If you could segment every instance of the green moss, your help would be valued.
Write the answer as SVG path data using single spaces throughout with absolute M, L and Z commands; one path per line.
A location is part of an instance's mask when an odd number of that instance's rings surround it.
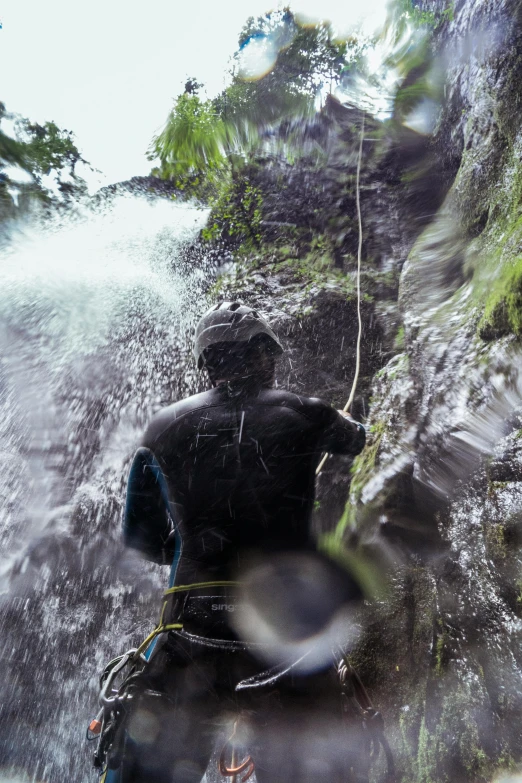
M 353 463 L 352 470 L 353 478 L 351 488 L 357 500 L 359 500 L 363 488 L 374 472 L 376 467 L 377 459 L 382 439 L 386 430 L 386 422 L 380 421 L 373 424 L 370 428 L 370 437 L 366 447 L 361 454 L 356 457 Z
M 353 476 L 351 484 L 351 492 L 343 513 L 335 529 L 334 534 L 336 540 L 341 541 L 346 531 L 355 527 L 355 511 L 356 505 L 359 500 L 364 486 L 371 477 L 375 470 L 381 441 L 386 429 L 386 422 L 377 422 L 370 427 L 370 433 L 365 449 L 354 460 L 351 471 Z
M 242 247 L 248 249 L 261 247 L 261 231 L 263 196 L 259 188 L 252 184 L 246 174 L 240 175 L 233 172 L 231 178 L 222 186 L 218 196 L 213 203 L 211 212 L 207 226 L 201 231 L 201 236 L 204 241 L 213 242 L 220 240 L 225 240 L 237 248 Z
M 479 325 L 479 335 L 484 339 L 492 339 L 496 337 L 512 333 L 519 337 L 522 336 L 522 255 L 512 263 L 504 265 L 497 279 L 492 282 L 492 289 L 486 301 L 483 315 Z M 522 219 L 518 227 L 522 239 Z
M 490 493 L 488 494 L 493 494 L 498 490 L 500 490 L 506 488 L 509 484 L 509 482 L 505 481 L 490 481 L 489 483 Z
M 417 760 L 417 767 L 418 773 L 417 778 L 420 783 L 438 783 L 431 773 L 436 767 L 436 760 L 438 748 L 432 741 L 431 732 L 427 729 L 424 715 L 421 721 L 419 734 Z
M 282 259 L 293 258 L 297 257 L 296 249 L 294 245 L 283 245 L 278 247 L 278 253 Z
M 486 523 L 484 532 L 489 555 L 496 560 L 502 560 L 507 557 L 508 551 L 505 530 L 502 524 L 488 524 Z
M 499 164 L 491 171 L 486 184 L 482 181 L 480 190 L 469 173 L 474 170 L 473 151 L 467 151 L 467 155 L 471 156 L 468 165 L 461 166 L 462 173 L 456 184 L 456 191 L 464 216 L 464 223 L 471 232 L 474 224 L 481 226 L 480 235 L 469 245 L 465 273 L 473 276 L 473 296 L 469 304 L 480 309 L 482 315 L 478 324 L 478 335 L 486 341 L 510 334 L 522 338 L 522 256 L 520 249 L 522 242 L 522 162 L 518 150 L 511 146 L 506 135 L 506 153 L 499 173 Z
M 394 349 L 400 351 L 404 350 L 405 344 L 405 333 L 404 326 L 401 326 L 398 330 L 394 342 Z
M 411 627 L 412 635 L 412 647 L 404 650 L 406 677 L 397 682 L 393 692 L 400 710 L 397 716 L 399 732 L 394 735 L 394 745 L 401 780 L 405 783 L 448 783 L 471 780 L 475 783 L 490 783 L 495 770 L 510 764 L 510 753 L 499 753 L 502 761 L 494 754 L 488 754 L 488 741 L 481 718 L 489 698 L 483 669 L 479 664 L 462 666 L 460 655 L 453 655 L 455 640 L 442 615 L 433 623 L 437 589 L 428 569 L 416 568 L 411 573 L 412 605 L 414 609 L 414 622 Z M 432 651 L 434 665 L 428 669 L 423 661 L 435 628 L 435 636 Z M 389 668 L 398 659 L 388 656 Z
M 520 774 L 522 770 L 521 770 L 520 766 L 506 749 L 507 748 L 503 748 L 496 765 L 497 769 L 500 770 L 500 774 L 494 777 L 498 783 L 516 783 L 516 778 L 512 777 L 509 773 L 513 773 L 517 772 Z M 507 778 L 505 773 L 508 773 L 508 777 Z
M 393 381 L 400 377 L 404 377 L 409 371 L 409 355 L 405 353 L 398 356 L 393 366 L 387 368 L 386 376 L 389 381 Z
M 312 242 L 311 249 L 300 258 L 296 253 L 295 247 L 290 245 L 274 248 L 272 261 L 266 262 L 266 255 L 270 257 L 271 247 L 265 247 L 263 251 L 263 271 L 269 274 L 281 275 L 290 283 L 295 283 L 306 295 L 314 289 L 334 289 L 352 300 L 356 294 L 354 281 L 340 269 L 335 267 L 332 252 L 327 240 L 320 236 Z M 364 301 L 373 301 L 371 297 L 365 296 Z
M 431 719 L 429 725 L 425 716 L 421 721 L 416 759 L 417 774 L 415 780 L 424 783 L 452 783 L 456 779 L 468 778 L 477 781 L 490 781 L 495 765 L 489 758 L 483 746 L 474 710 L 483 694 L 480 688 L 475 687 L 473 693 L 471 683 L 456 680 L 446 691 L 441 703 L 438 716 Z M 455 771 L 460 766 L 462 770 L 461 776 L 455 777 Z
M 407 712 L 401 712 L 399 720 L 400 734 L 400 739 L 399 743 L 401 759 L 404 759 L 405 768 L 403 772 L 402 779 L 405 783 L 414 783 L 418 780 L 416 767 L 418 742 L 417 744 L 416 715 L 410 710 Z
M 234 252 L 235 263 L 231 271 L 219 276 L 207 290 L 208 297 L 213 300 L 236 296 L 240 298 L 259 289 L 258 273 L 261 272 L 264 278 L 277 277 L 286 287 L 293 303 L 292 315 L 297 319 L 303 319 L 315 311 L 317 294 L 323 290 L 334 291 L 348 301 L 354 301 L 356 297 L 355 283 L 353 278 L 334 266 L 332 257 L 328 250 L 328 241 L 321 234 L 307 247 L 311 248 L 302 257 L 298 255 L 298 243 L 264 243 L 262 251 L 257 251 L 245 243 Z M 363 297 L 363 301 L 374 301 L 369 297 Z

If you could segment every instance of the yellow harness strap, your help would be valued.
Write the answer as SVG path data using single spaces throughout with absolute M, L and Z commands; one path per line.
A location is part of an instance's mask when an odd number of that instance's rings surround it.
M 187 585 L 179 585 L 168 589 L 164 594 L 166 596 L 179 592 L 187 591 L 195 589 L 208 587 L 229 586 L 237 586 L 241 583 L 234 581 L 229 581 L 219 580 L 221 581 L 200 582 Z
M 159 622 L 157 626 L 141 644 L 134 654 L 133 659 L 136 659 L 145 652 L 153 640 L 160 634 L 175 630 L 180 630 L 184 627 L 182 623 L 177 623 L 165 624 L 163 620 L 169 597 L 173 594 L 211 587 L 232 586 L 238 586 L 240 582 L 219 580 L 218 581 L 202 582 L 185 585 L 179 585 L 172 587 L 165 591 Z

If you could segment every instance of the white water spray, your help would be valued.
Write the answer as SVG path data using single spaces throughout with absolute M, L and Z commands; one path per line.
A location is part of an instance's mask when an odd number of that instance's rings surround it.
M 92 779 L 91 754 L 81 739 L 96 700 L 96 675 L 104 661 L 141 636 L 155 618 L 157 588 L 167 576 L 160 569 L 122 555 L 119 530 L 127 465 L 147 420 L 157 408 L 197 388 L 199 381 L 189 355 L 189 333 L 205 302 L 203 291 L 210 264 L 186 249 L 206 220 L 207 211 L 165 200 L 121 196 L 74 220 L 52 219 L 43 230 L 32 226 L 21 230 L 5 253 L 0 274 L 0 472 L 0 539 L 4 553 L 1 576 L 2 659 L 6 662 L 1 698 L 4 728 L 0 746 L 0 772 L 44 780 L 70 779 L 78 782 Z

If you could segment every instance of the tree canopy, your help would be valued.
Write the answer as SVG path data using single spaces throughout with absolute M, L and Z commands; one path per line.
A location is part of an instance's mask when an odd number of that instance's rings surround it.
M 25 158 L 34 177 L 40 184 L 43 177 L 55 173 L 58 180 L 66 173 L 72 177 L 75 177 L 75 168 L 78 162 L 86 162 L 82 157 L 76 145 L 71 131 L 61 129 L 52 121 L 46 122 L 42 125 L 21 117 L 17 122 L 18 135 L 23 144 Z
M 9 120 L 13 125 L 14 136 L 8 134 L 0 127 L 0 194 L 3 210 L 9 214 L 13 201 L 12 193 L 20 192 L 29 193 L 46 202 L 50 202 L 56 197 L 49 189 L 50 183 L 44 180 L 48 177 L 52 177 L 55 186 L 63 200 L 84 193 L 86 186 L 84 180 L 76 174 L 76 165 L 80 162 L 87 163 L 80 154 L 71 131 L 61 129 L 52 121 L 39 124 L 15 114 L 8 113 L 4 104 L 0 103 L 0 126 L 3 120 Z M 30 176 L 32 182 L 21 185 L 11 167 L 17 167 Z
M 153 139 L 149 152 L 151 159 L 160 158 L 160 167 L 154 172 L 165 178 L 174 179 L 182 186 L 199 185 L 203 177 L 214 176 L 216 171 L 235 166 L 257 148 L 267 129 L 294 118 L 310 116 L 315 110 L 318 96 L 326 90 L 331 91 L 346 70 L 361 54 L 363 47 L 357 39 L 336 40 L 331 25 L 325 21 L 311 26 L 300 23 L 299 18 L 287 7 L 247 21 L 239 36 L 238 47 L 232 62 L 230 85 L 214 100 L 203 100 L 199 95 L 200 85 L 195 78 L 188 78 L 183 94 L 178 97 L 162 132 Z
M 200 172 L 219 168 L 225 161 L 224 145 L 226 136 L 224 123 L 212 103 L 213 102 L 201 100 L 192 81 L 188 81 L 190 88 L 178 97 L 162 132 L 154 138 L 149 152 L 150 158 L 159 157 L 161 165 L 161 175 L 166 178 L 175 179 L 185 176 L 196 176 Z
M 239 38 L 239 49 L 234 56 L 235 64 L 235 79 L 249 80 L 258 78 L 255 73 L 249 74 L 245 66 L 245 60 L 249 47 L 263 45 L 274 52 L 274 65 L 263 79 L 259 79 L 259 88 L 261 96 L 267 90 L 288 90 L 315 99 L 317 92 L 327 85 L 332 86 L 340 77 L 347 58 L 349 46 L 346 41 L 336 40 L 330 23 L 322 22 L 312 25 L 301 24 L 298 19 L 289 8 L 278 11 L 274 11 L 256 19 L 250 18 L 241 32 Z

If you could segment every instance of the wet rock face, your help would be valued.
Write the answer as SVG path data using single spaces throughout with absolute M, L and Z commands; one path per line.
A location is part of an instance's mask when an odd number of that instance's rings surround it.
M 375 689 L 375 697 L 385 707 L 400 766 L 407 780 L 491 780 L 495 772 L 521 761 L 521 748 L 512 724 L 519 720 L 522 694 L 520 643 L 522 616 L 520 588 L 522 497 L 521 491 L 520 434 L 522 407 L 522 354 L 516 326 L 516 299 L 510 298 L 508 284 L 496 295 L 495 286 L 516 263 L 519 243 L 518 129 L 521 117 L 520 72 L 522 65 L 520 2 L 455 2 L 455 18 L 436 33 L 435 49 L 446 65 L 445 100 L 434 141 L 444 159 L 459 163 L 446 200 L 416 240 L 401 273 L 399 300 L 405 331 L 404 355 L 394 357 L 374 380 L 369 422 L 372 432 L 367 450 L 357 461 L 350 493 L 362 545 L 378 546 L 400 558 L 386 599 L 368 617 L 367 634 L 354 656 Z M 371 648 L 379 639 L 388 664 L 377 663 Z M 500 311 L 488 304 L 494 296 Z
M 450 779 L 489 780 L 495 769 L 518 759 L 519 742 L 512 725 L 518 722 L 522 701 L 520 670 L 520 525 L 522 521 L 522 498 L 520 480 L 520 437 L 515 433 L 500 441 L 489 464 L 482 466 L 456 493 L 446 512 L 440 516 L 440 531 L 450 550 L 422 569 L 422 576 L 414 575 L 414 581 L 432 576 L 431 602 L 427 614 L 424 606 L 422 616 L 417 606 L 413 619 L 413 638 L 427 618 L 431 626 L 431 637 L 425 638 L 424 659 L 414 660 L 413 673 L 424 683 L 420 691 L 406 685 L 403 697 L 416 702 L 420 723 L 416 728 L 414 719 L 409 725 L 409 748 L 417 748 L 416 762 L 427 770 L 434 766 Z
M 520 3 L 516 0 L 504 0 L 494 3 L 483 0 L 461 0 L 455 3 L 454 19 L 446 24 L 437 36 L 436 51 L 446 67 L 444 111 L 436 134 L 441 141 L 440 152 L 446 159 L 452 158 L 462 162 L 460 174 L 468 176 L 474 193 L 481 202 L 481 189 L 489 186 L 492 173 L 505 152 L 504 144 L 508 139 L 512 140 L 518 126 L 516 118 L 520 109 L 515 86 L 520 73 Z M 446 4 L 441 0 L 436 4 L 440 11 Z M 468 209 L 476 207 L 476 203 L 467 205 Z M 465 163 L 466 152 L 471 153 Z
M 97 203 L 113 196 L 121 195 L 126 193 L 139 196 L 148 196 L 153 198 L 162 197 L 170 198 L 184 195 L 168 180 L 164 180 L 154 176 L 150 175 L 148 176 L 134 176 L 129 180 L 105 186 L 98 191 L 93 200 Z
M 513 180 L 505 177 L 512 167 L 512 153 L 518 142 L 513 132 L 513 115 L 519 116 L 518 76 L 522 65 L 520 50 L 519 2 L 497 3 L 468 2 L 456 4 L 454 20 L 439 34 L 436 46 L 438 56 L 446 61 L 446 99 L 435 139 L 444 154 L 460 159 L 460 166 L 445 202 L 414 245 L 401 275 L 399 299 L 405 325 L 407 352 L 410 358 L 410 378 L 415 386 L 419 404 L 413 474 L 415 493 L 425 498 L 431 496 L 434 506 L 444 506 L 451 498 L 457 481 L 466 481 L 484 455 L 489 455 L 495 443 L 513 427 L 512 411 L 520 403 L 519 350 L 513 339 L 490 346 L 477 336 L 477 325 L 482 315 L 488 282 L 486 274 L 491 254 L 491 245 L 502 246 L 503 236 L 498 234 L 509 210 L 505 203 L 492 204 L 492 192 L 513 189 Z M 483 206 L 496 208 L 484 213 Z

